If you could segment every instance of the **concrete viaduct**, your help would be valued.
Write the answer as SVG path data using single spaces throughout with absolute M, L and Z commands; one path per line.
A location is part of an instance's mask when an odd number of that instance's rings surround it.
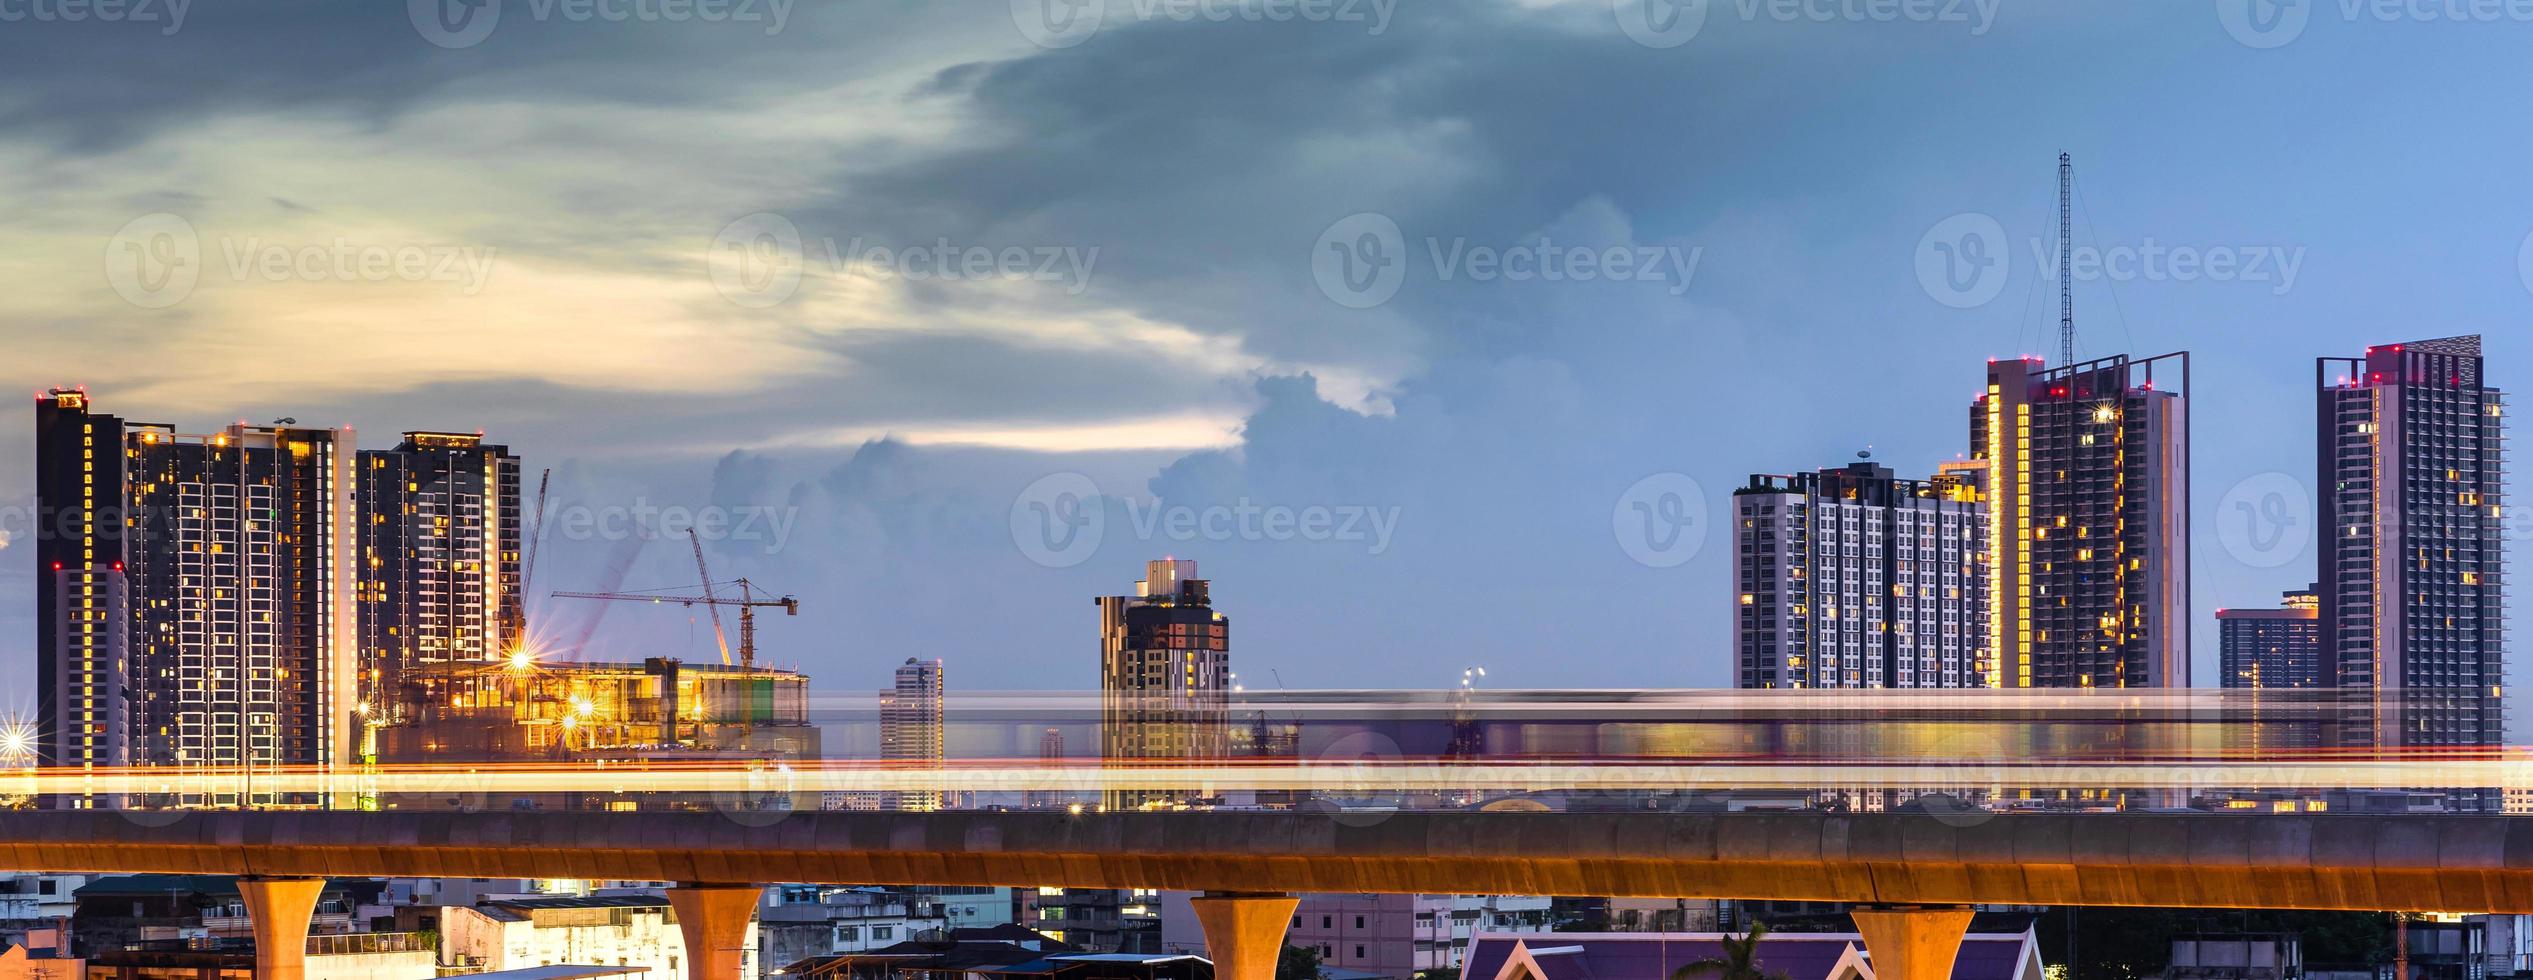
M 0 811 L 0 868 L 49 871 L 238 874 L 255 922 L 259 978 L 299 980 L 309 914 L 325 877 L 560 877 L 670 882 L 693 980 L 738 980 L 740 947 L 762 883 L 1139 887 L 1203 892 L 1194 905 L 1220 973 L 1229 980 L 1269 979 L 1298 892 L 1363 892 L 1744 898 L 1862 903 L 1856 917 L 1881 980 L 1944 980 L 1973 903 L 2533 913 L 2533 816 L 2130 813 L 2063 814 L 1754 812 L 1750 814 L 1162 812 L 733 813 L 185 811 Z

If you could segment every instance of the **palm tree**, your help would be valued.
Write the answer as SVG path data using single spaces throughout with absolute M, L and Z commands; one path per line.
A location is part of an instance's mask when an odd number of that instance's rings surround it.
M 1704 958 L 1684 965 L 1673 972 L 1671 980 L 1691 980 L 1704 974 L 1713 974 L 1716 980 L 1788 980 L 1783 975 L 1762 970 L 1756 961 L 1759 943 L 1769 930 L 1764 923 L 1754 921 L 1748 932 L 1738 939 L 1728 936 L 1721 939 L 1724 956 Z

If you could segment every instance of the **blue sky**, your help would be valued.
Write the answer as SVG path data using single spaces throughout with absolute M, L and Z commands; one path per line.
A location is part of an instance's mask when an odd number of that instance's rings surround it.
M 1086 687 L 1093 681 L 1092 594 L 1129 589 L 1147 557 L 1198 557 L 1235 625 L 1236 668 L 1294 686 L 1440 686 L 1482 663 L 1496 686 L 1727 685 L 1728 536 L 1706 521 L 1667 551 L 1625 539 L 1631 504 L 1689 488 L 1717 516 L 1744 475 L 1840 464 L 1860 448 L 1913 475 L 1960 453 L 1985 358 L 2054 350 L 2055 299 L 2033 246 L 2051 238 L 2057 151 L 2076 155 L 2079 246 L 2158 261 L 2077 284 L 2083 351 L 2194 352 L 2197 666 L 2210 679 L 2215 608 L 2264 603 L 2311 578 L 2311 552 L 2228 548 L 2218 522 L 2234 496 L 2309 493 L 2312 358 L 2405 339 L 2482 332 L 2500 385 L 2518 384 L 2533 301 L 2519 257 L 2533 224 L 2522 108 L 2533 25 L 2438 5 L 2291 4 L 2246 21 L 2244 3 L 1710 3 L 1693 36 L 1647 34 L 1637 1 L 1273 6 L 1107 3 L 1095 31 L 1049 36 L 1034 1 L 690 6 L 493 1 L 453 34 L 417 4 L 160 4 L 157 21 L 0 19 L 0 321 L 18 388 L 84 382 L 106 408 L 195 428 L 282 416 L 358 426 L 371 446 L 406 428 L 482 428 L 555 473 L 557 504 L 717 506 L 769 533 L 714 541 L 716 569 L 801 595 L 802 617 L 767 627 L 768 652 L 836 689 L 877 688 L 905 655 L 944 657 L 954 687 Z M 1992 217 L 2006 247 L 1993 299 L 1959 308 L 1918 271 L 1931 231 L 1966 213 Z M 32 674 L 31 561 L 0 561 L 0 689 L 23 689 Z M 682 614 L 611 611 L 592 656 L 702 653 Z M 1032 547 L 1015 523 L 1087 486 L 1102 496 L 1096 546 Z M 599 585 L 619 546 L 557 526 L 536 591 Z M 1395 227 L 1398 279 L 1373 297 L 1325 274 L 1342 252 Z M 1514 279 L 1496 258 L 1580 250 L 1631 275 Z M 627 587 L 691 581 L 683 547 L 635 552 Z M 0 458 L 31 459 L 30 415 L 0 429 Z M 540 602 L 545 634 L 573 634 L 587 609 Z M 24 466 L 0 468 L 0 500 L 28 503 Z

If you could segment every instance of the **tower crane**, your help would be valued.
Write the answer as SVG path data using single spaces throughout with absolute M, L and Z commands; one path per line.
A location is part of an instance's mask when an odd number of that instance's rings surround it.
M 789 617 L 798 615 L 799 602 L 793 595 L 772 596 L 769 592 L 760 598 L 752 582 L 743 577 L 721 585 L 737 585 L 740 594 L 735 598 L 725 598 L 719 594 L 705 564 L 699 538 L 690 529 L 699 571 L 704 576 L 701 596 L 672 594 L 661 592 L 553 592 L 550 597 L 619 601 L 672 602 L 687 606 L 703 605 L 710 611 L 724 666 L 731 664 L 730 649 L 724 637 L 719 609 L 724 606 L 738 607 L 740 619 L 739 663 L 744 668 L 753 669 L 756 651 L 754 610 L 758 608 L 781 608 Z
M 522 648 L 527 645 L 527 629 L 525 599 L 532 589 L 535 568 L 548 521 L 546 511 L 551 469 L 547 468 L 541 474 L 536 497 L 535 514 L 535 528 L 528 540 L 517 589 L 513 595 L 519 599 L 515 606 L 504 611 L 511 640 L 515 647 Z

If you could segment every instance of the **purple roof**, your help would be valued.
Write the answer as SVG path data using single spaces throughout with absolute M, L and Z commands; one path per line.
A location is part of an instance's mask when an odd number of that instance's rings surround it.
M 1526 943 L 1550 980 L 1668 980 L 1674 970 L 1688 963 L 1725 955 L 1719 936 L 1710 933 L 1662 934 L 1547 933 L 1543 934 L 1487 934 L 1476 937 L 1464 966 L 1462 980 L 1493 980 L 1507 962 L 1517 942 Z M 1758 963 L 1762 970 L 1796 980 L 1825 980 L 1851 944 L 1862 949 L 1862 940 L 1854 934 L 1776 933 L 1762 939 Z M 2022 935 L 1967 937 L 1955 964 L 1952 980 L 2015 980 L 2023 945 Z M 1581 947 L 1579 951 L 1545 954 L 1541 950 Z

